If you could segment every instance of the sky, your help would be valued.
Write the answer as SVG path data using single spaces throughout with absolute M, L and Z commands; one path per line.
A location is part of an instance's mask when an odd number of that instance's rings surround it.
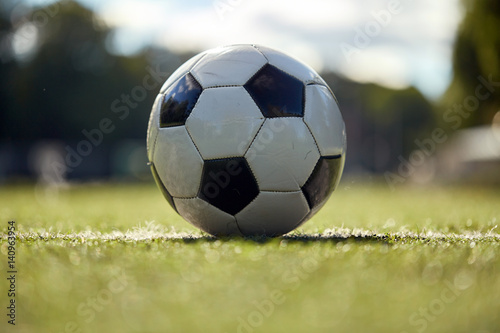
M 403 88 L 414 84 L 429 98 L 436 99 L 445 91 L 451 79 L 451 57 L 455 33 L 463 15 L 458 0 L 310 0 L 306 1 L 268 0 L 167 0 L 78 0 L 84 5 L 96 11 L 106 24 L 116 29 L 111 43 L 118 54 L 131 54 L 150 44 L 161 46 L 177 51 L 200 51 L 222 45 L 248 43 L 265 45 L 285 52 L 305 62 L 318 71 L 333 70 L 351 79 L 363 82 L 372 82 L 393 88 Z M 31 3 L 46 3 L 48 0 L 30 0 Z

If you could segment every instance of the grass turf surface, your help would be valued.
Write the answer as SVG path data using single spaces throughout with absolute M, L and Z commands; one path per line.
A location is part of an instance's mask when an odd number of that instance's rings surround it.
M 400 188 L 393 192 L 383 185 L 360 185 L 344 182 L 321 212 L 294 233 L 275 239 L 214 239 L 192 227 L 169 208 L 154 184 L 130 185 L 79 185 L 60 191 L 58 195 L 28 186 L 3 187 L 0 191 L 1 250 L 0 271 L 7 277 L 7 222 L 15 219 L 18 229 L 16 249 L 17 275 L 17 311 L 16 326 L 7 325 L 8 281 L 4 278 L 0 284 L 1 332 L 304 332 L 482 332 L 500 332 L 500 235 L 496 226 L 500 220 L 500 190 L 491 188 L 454 187 L 450 188 Z

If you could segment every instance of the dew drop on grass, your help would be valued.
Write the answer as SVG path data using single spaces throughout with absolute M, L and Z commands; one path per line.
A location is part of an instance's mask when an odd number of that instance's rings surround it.
M 205 254 L 205 259 L 210 263 L 215 263 L 219 261 L 220 257 L 219 251 L 215 250 L 210 250 L 209 248 Z
M 350 244 L 344 244 L 342 248 L 343 253 L 344 252 L 348 252 L 350 250 L 351 246 Z
M 396 224 L 395 220 L 393 218 L 389 218 L 383 226 L 384 229 L 391 228 L 395 226 Z
M 443 272 L 443 268 L 441 262 L 437 260 L 428 263 L 425 267 L 422 272 L 422 281 L 425 285 L 430 286 L 436 284 L 441 279 Z
M 475 281 L 475 277 L 473 272 L 465 270 L 461 270 L 455 277 L 454 280 L 454 284 L 458 289 L 463 290 L 464 290 L 470 287 Z

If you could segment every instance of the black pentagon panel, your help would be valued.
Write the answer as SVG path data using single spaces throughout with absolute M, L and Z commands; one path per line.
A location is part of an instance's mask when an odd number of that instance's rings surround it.
M 188 73 L 182 77 L 166 90 L 163 99 L 160 112 L 160 127 L 170 127 L 184 125 L 186 120 L 189 116 L 197 101 L 202 91 L 202 87 L 190 73 Z
M 199 192 L 198 197 L 225 212 L 229 214 L 234 215 L 240 211 L 250 203 L 259 194 L 259 188 L 247 162 L 242 156 L 237 158 L 228 158 L 205 161 L 203 169 L 202 179 Z
M 321 156 L 309 178 L 302 188 L 302 190 L 311 210 L 312 210 L 324 204 L 329 195 L 334 191 L 337 178 L 341 176 L 340 168 L 342 168 L 343 163 L 341 155 L 334 156 Z
M 302 117 L 304 113 L 304 85 L 301 81 L 290 75 L 271 65 L 265 64 L 244 86 L 256 103 L 265 117 L 271 118 L 276 117 Z
M 173 198 L 164 185 L 159 176 L 153 163 L 150 164 L 152 173 L 155 180 L 155 181 L 160 189 L 160 190 L 172 208 L 177 212 Z

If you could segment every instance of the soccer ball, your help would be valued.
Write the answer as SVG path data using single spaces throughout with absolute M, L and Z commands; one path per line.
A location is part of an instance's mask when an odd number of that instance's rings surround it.
M 173 73 L 163 85 L 154 103 L 149 121 L 147 143 L 148 157 L 153 175 L 161 191 L 174 210 L 193 225 L 212 235 L 254 235 L 277 236 L 290 232 L 314 215 L 325 203 L 339 182 L 343 170 L 346 146 L 345 126 L 334 95 L 323 79 L 310 67 L 281 52 L 258 45 L 232 45 L 209 50 L 194 56 Z

